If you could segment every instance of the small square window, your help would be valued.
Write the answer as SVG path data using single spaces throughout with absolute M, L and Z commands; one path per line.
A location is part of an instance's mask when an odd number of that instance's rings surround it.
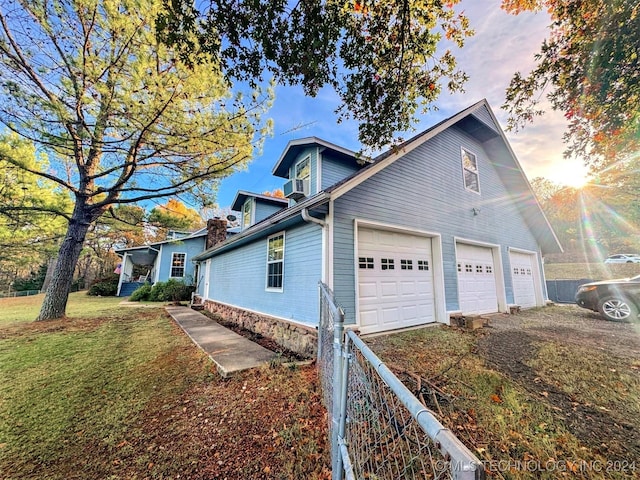
M 519 273 L 519 269 L 516 267 L 514 267 L 513 270 L 514 275 L 518 275 Z
M 457 270 L 458 272 L 462 272 L 462 265 L 463 264 L 459 263 L 457 265 Z
M 429 269 L 429 264 L 428 260 L 418 260 L 417 262 L 418 266 L 418 270 L 424 270 L 428 271 Z M 462 265 L 458 264 L 458 271 L 461 271 L 461 266 Z
M 472 273 L 473 271 L 473 265 L 471 264 L 465 264 L 465 272 L 468 273 Z
M 381 269 L 384 270 L 392 270 L 395 268 L 394 263 L 394 259 L 381 259 Z
M 359 257 L 359 268 L 362 269 L 374 269 L 374 261 L 373 257 Z
M 413 261 L 411 260 L 401 259 L 401 269 L 404 270 L 412 270 L 413 268 Z
M 493 274 L 493 270 L 491 265 L 486 265 L 485 268 L 485 273 L 491 274 L 492 272 Z
M 521 268 L 520 270 L 520 274 L 523 275 L 525 275 L 525 268 Z
M 476 265 L 476 273 L 483 273 L 483 265 Z
M 527 275 L 531 275 L 532 274 L 531 269 L 527 269 L 526 273 Z

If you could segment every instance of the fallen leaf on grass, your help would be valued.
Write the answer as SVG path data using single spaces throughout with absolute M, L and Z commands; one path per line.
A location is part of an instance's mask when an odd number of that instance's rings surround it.
M 490 397 L 491 401 L 497 404 L 499 404 L 503 403 L 503 401 L 498 395 L 494 394 L 493 393 Z

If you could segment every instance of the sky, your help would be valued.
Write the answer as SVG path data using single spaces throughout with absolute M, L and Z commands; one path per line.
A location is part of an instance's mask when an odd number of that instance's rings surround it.
M 421 117 L 415 132 L 405 132 L 401 137 L 408 138 L 484 98 L 488 100 L 502 128 L 506 128 L 507 113 L 499 107 L 505 102 L 505 91 L 514 73 L 519 71 L 526 75 L 534 66 L 534 57 L 547 33 L 547 27 L 550 22 L 546 13 L 527 13 L 516 16 L 509 15 L 500 9 L 500 0 L 464 0 L 460 6 L 469 18 L 476 34 L 467 40 L 463 49 L 455 51 L 459 67 L 471 77 L 465 87 L 465 92 L 452 95 L 444 90 L 437 103 L 439 110 Z M 246 171 L 236 173 L 220 182 L 217 200 L 218 207 L 225 208 L 231 204 L 238 190 L 260 193 L 281 188 L 285 180 L 271 174 L 272 169 L 289 141 L 299 138 L 315 136 L 354 151 L 361 149 L 358 139 L 357 123 L 349 120 L 338 125 L 335 110 L 339 105 L 339 99 L 332 89 L 322 89 L 315 98 L 305 97 L 301 87 L 278 87 L 273 107 L 266 115 L 274 121 L 273 135 L 265 140 L 261 154 L 250 163 Z M 541 176 L 560 184 L 579 186 L 584 179 L 586 170 L 581 159 L 564 159 L 562 136 L 567 124 L 562 114 L 546 107 L 546 114 L 517 133 L 506 132 L 507 138 L 529 180 Z

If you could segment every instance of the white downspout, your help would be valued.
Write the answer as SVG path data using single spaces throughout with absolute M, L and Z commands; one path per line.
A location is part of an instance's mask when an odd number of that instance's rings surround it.
M 306 222 L 310 223 L 314 223 L 319 225 L 324 228 L 326 226 L 326 222 L 316 218 L 309 215 L 308 208 L 304 208 L 301 212 L 302 219 Z
M 322 228 L 322 247 L 321 280 L 327 284 L 327 240 L 327 230 L 329 229 L 324 228 L 327 226 L 327 222 L 316 218 L 309 215 L 308 209 L 304 208 L 301 212 L 301 216 L 304 221 L 308 223 L 314 223 L 318 225 Z

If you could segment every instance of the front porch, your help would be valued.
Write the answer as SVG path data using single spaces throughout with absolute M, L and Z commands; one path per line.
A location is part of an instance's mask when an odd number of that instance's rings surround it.
M 154 283 L 156 264 L 159 251 L 149 246 L 143 246 L 124 253 L 120 267 L 120 275 L 117 293 L 117 297 L 125 297 L 129 296 L 138 288 L 146 283 Z

